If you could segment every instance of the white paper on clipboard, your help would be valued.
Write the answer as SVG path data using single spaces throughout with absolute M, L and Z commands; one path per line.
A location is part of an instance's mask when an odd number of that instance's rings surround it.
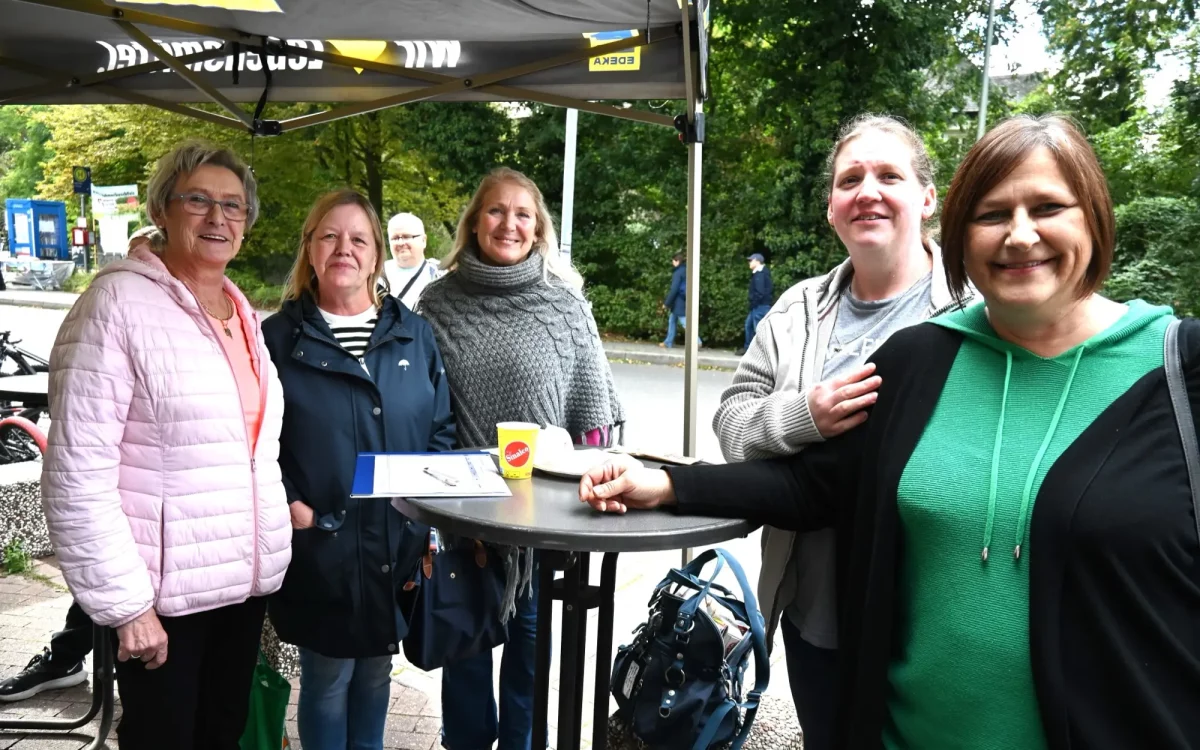
M 443 453 L 439 454 L 379 454 L 374 456 L 374 480 L 370 493 L 353 493 L 353 497 L 397 497 L 420 498 L 455 497 L 509 497 L 511 493 L 490 456 L 484 453 Z M 447 483 L 438 477 L 452 479 L 454 484 Z

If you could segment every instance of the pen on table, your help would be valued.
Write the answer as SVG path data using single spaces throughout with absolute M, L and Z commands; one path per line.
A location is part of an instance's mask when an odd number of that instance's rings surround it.
M 428 467 L 426 467 L 422 470 L 428 475 L 448 486 L 457 486 L 458 482 L 454 477 L 435 471 Z

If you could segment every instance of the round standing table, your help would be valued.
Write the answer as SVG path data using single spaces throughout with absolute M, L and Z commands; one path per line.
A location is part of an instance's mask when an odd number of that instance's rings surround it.
M 552 600 L 563 601 L 563 620 L 560 641 L 560 666 L 558 750 L 578 750 L 581 742 L 587 610 L 598 608 L 598 623 L 592 748 L 606 750 L 616 568 L 618 553 L 670 550 L 712 544 L 749 534 L 756 526 L 746 521 L 695 516 L 679 516 L 667 511 L 635 511 L 622 515 L 597 513 L 578 499 L 578 481 L 538 475 L 529 480 L 507 480 L 512 496 L 505 498 L 396 499 L 396 503 L 409 517 L 449 533 L 492 543 L 541 549 L 539 579 L 533 748 L 546 747 L 552 629 Z M 589 584 L 589 559 L 592 552 L 604 553 L 599 586 Z M 554 577 L 556 569 L 565 572 L 561 580 Z

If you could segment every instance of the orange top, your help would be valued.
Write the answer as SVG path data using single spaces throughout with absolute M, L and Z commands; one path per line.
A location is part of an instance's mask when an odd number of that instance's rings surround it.
M 205 311 L 211 325 L 222 345 L 231 364 L 240 395 L 252 455 L 256 447 L 262 420 L 261 390 L 259 376 L 255 369 L 254 360 L 250 348 L 251 344 L 247 339 L 242 321 L 235 303 L 230 299 L 230 307 L 233 311 L 233 316 L 227 321 L 223 322 Z

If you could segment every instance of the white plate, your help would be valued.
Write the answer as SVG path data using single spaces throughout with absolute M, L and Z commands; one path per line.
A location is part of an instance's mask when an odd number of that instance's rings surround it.
M 546 455 L 535 454 L 534 468 L 545 474 L 567 478 L 577 479 L 582 477 L 589 470 L 604 463 L 613 458 L 614 454 L 598 449 L 587 449 L 568 452 L 557 452 Z

